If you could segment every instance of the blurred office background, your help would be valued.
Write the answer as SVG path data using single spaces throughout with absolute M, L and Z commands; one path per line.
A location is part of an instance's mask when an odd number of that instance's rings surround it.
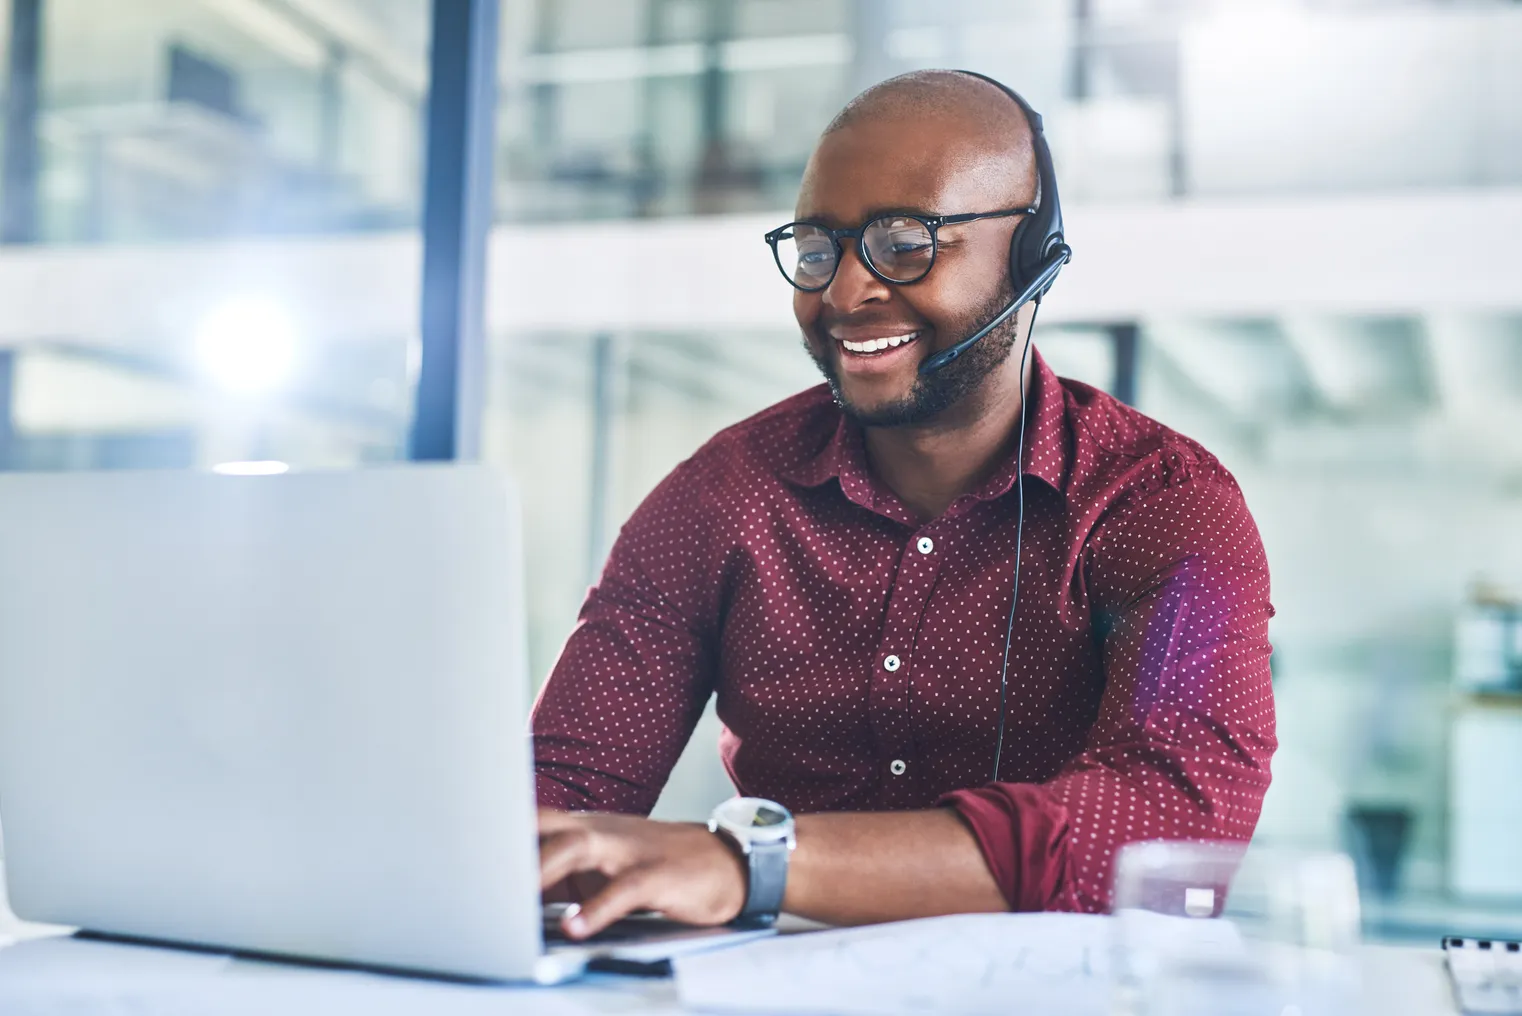
M 1104 387 L 1206 444 L 1238 475 L 1267 542 L 1279 612 L 1273 627 L 1281 741 L 1261 838 L 1350 849 L 1360 861 L 1370 934 L 1498 933 L 1522 927 L 1522 272 L 1522 2 L 1489 0 L 501 0 L 483 455 L 516 473 L 525 498 L 534 675 L 546 674 L 617 526 L 664 473 L 716 430 L 816 381 L 760 234 L 786 219 L 815 135 L 855 90 L 904 69 L 958 65 L 1002 77 L 1046 115 L 1077 257 L 1046 303 L 1037 342 L 1058 371 Z M 0 469 L 202 468 L 252 459 L 303 468 L 350 468 L 404 457 L 416 383 L 431 3 L 421 0 L 0 0 L 0 211 Z M 716 762 L 711 715 L 660 803 L 661 815 L 697 818 L 731 790 Z

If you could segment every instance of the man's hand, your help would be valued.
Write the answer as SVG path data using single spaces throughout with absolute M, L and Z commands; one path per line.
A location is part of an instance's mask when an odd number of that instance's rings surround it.
M 701 925 L 720 925 L 736 917 L 745 903 L 748 876 L 737 853 L 703 825 L 654 821 L 632 816 L 601 813 L 571 813 L 540 809 L 539 814 L 541 889 L 552 893 L 561 889 L 564 883 L 584 884 L 586 875 L 602 875 L 607 882 L 577 906 L 569 907 L 562 924 L 567 935 L 577 940 L 595 934 L 622 917 L 641 909 L 659 910 L 672 920 Z

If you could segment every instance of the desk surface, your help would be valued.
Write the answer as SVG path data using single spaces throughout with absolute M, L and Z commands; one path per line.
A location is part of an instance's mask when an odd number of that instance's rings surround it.
M 598 977 L 558 988 L 480 987 L 236 959 L 221 955 L 134 946 L 77 939 L 54 933 L 0 941 L 0 1012 L 22 1011 L 34 1015 L 131 1012 L 136 1016 L 240 1016 L 278 1012 L 300 1016 L 352 1011 L 372 1016 L 448 1016 L 529 1011 L 550 1014 L 672 1014 L 682 1012 L 672 981 Z M 1373 1016 L 1456 1016 L 1439 951 L 1371 945 L 1364 950 L 1366 993 L 1364 1012 Z

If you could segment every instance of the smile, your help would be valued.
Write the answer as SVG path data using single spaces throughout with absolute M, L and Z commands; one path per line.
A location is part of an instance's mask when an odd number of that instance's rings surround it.
M 842 339 L 838 340 L 843 348 L 848 352 L 858 355 L 872 355 L 913 342 L 918 336 L 918 331 L 907 334 L 856 341 Z

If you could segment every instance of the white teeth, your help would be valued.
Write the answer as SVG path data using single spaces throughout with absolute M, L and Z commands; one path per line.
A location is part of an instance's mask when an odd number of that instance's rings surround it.
M 847 350 L 856 353 L 874 353 L 898 346 L 911 341 L 915 338 L 917 333 L 903 335 L 856 342 L 841 340 Z

